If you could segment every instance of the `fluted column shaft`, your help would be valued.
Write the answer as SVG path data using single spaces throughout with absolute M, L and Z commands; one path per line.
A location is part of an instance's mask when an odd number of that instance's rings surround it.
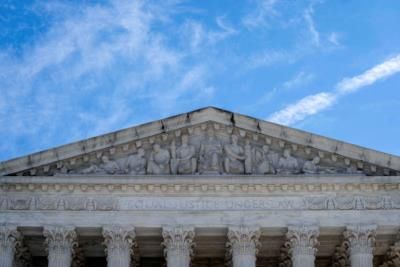
M 45 226 L 43 233 L 46 238 L 45 242 L 47 246 L 48 252 L 48 267 L 71 267 L 73 249 L 77 245 L 76 238 L 76 233 L 74 227 L 70 226 Z
M 373 267 L 373 249 L 375 241 L 376 225 L 349 225 L 347 229 L 344 234 L 345 238 L 348 243 L 349 247 L 350 255 L 351 267 Z
M 0 266 L 5 267 L 11 267 L 13 266 L 14 256 L 16 248 L 16 244 L 17 240 L 20 236 L 18 231 L 17 230 L 16 226 L 8 225 L 0 225 Z
M 317 251 L 316 247 L 318 244 L 317 238 L 319 234 L 318 226 L 312 225 L 303 225 L 297 226 L 289 226 L 287 237 L 289 244 L 289 254 L 291 255 L 292 263 L 292 267 L 315 267 L 315 256 Z
M 104 243 L 106 247 L 107 261 L 107 267 L 130 267 L 131 257 L 133 253 L 133 247 L 135 236 L 135 231 L 133 226 L 124 226 L 112 225 L 103 227 L 103 235 L 105 240 Z
M 228 241 L 227 245 L 230 249 L 229 253 L 232 258 L 232 263 L 233 267 L 256 267 L 256 258 L 258 251 L 260 232 L 259 227 L 253 227 L 239 226 L 237 227 L 230 227 L 228 231 Z
M 163 228 L 162 234 L 164 239 L 163 245 L 165 246 L 164 253 L 166 257 L 167 263 L 167 267 L 189 267 L 194 245 L 193 240 L 195 233 L 193 227 L 184 226 L 180 226 L 172 227 L 168 226 Z

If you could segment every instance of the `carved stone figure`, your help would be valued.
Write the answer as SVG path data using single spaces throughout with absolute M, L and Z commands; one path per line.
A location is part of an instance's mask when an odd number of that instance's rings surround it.
M 92 165 L 89 167 L 81 171 L 82 175 L 83 174 L 97 173 L 116 174 L 121 172 L 120 168 L 116 162 L 112 160 L 110 160 L 107 156 L 103 156 L 101 157 L 102 163 L 99 165 Z
M 189 144 L 189 135 L 182 135 L 181 139 L 182 143 L 178 149 L 172 153 L 171 166 L 171 170 L 173 174 L 192 174 L 196 173 L 197 166 L 196 151 L 194 146 Z
M 216 138 L 212 129 L 208 129 L 206 139 L 201 143 L 199 157 L 199 172 L 205 174 L 217 174 L 221 172 L 220 161 L 223 151 L 222 147 L 220 143 Z
M 158 144 L 156 142 L 153 146 L 153 150 L 151 153 L 148 163 L 147 169 L 147 173 L 152 174 L 169 174 L 170 172 L 170 154 L 168 150 L 166 149 L 160 148 L 162 147 Z
M 249 141 L 247 139 L 246 142 L 244 149 L 245 160 L 244 164 L 245 164 L 244 168 L 245 170 L 245 174 L 250 174 L 254 171 L 252 169 L 253 161 L 253 154 L 252 147 Z
M 224 166 L 225 172 L 229 173 L 240 174 L 244 173 L 244 162 L 246 158 L 245 159 L 244 151 L 242 147 L 238 145 L 238 137 L 232 134 L 231 139 L 231 144 L 226 144 L 224 147 L 225 157 L 224 162 Z
M 283 174 L 296 174 L 300 171 L 297 159 L 292 156 L 291 157 L 291 153 L 289 149 L 285 149 L 283 153 L 283 156 L 279 159 L 278 168 L 278 173 Z
M 311 160 L 307 161 L 306 161 L 303 166 L 302 171 L 307 174 L 311 174 L 328 173 L 334 173 L 336 172 L 335 168 L 325 167 L 319 165 L 320 161 L 320 157 L 316 156 Z
M 143 148 L 139 148 L 136 154 L 130 155 L 127 160 L 126 163 L 126 168 L 125 172 L 132 175 L 145 174 L 146 172 L 146 168 L 147 160 L 145 156 L 145 151 Z
M 254 158 L 254 173 L 257 174 L 274 174 L 275 170 L 269 157 L 269 147 L 265 145 L 264 145 L 262 149 L 258 148 L 255 148 L 253 152 Z

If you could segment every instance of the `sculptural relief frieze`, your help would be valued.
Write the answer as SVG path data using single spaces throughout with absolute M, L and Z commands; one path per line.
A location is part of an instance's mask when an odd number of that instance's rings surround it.
M 273 145 L 268 138 L 256 138 L 242 130 L 232 128 L 228 131 L 211 124 L 173 134 L 165 134 L 136 142 L 133 149 L 117 153 L 115 148 L 110 152 L 98 152 L 95 158 L 88 160 L 89 156 L 85 156 L 85 161 L 76 164 L 74 159 L 67 162 L 58 162 L 56 167 L 53 171 L 54 175 L 76 174 L 133 175 L 192 175 L 196 174 L 213 175 L 231 174 L 236 175 L 299 175 L 304 174 L 308 175 L 331 174 L 360 174 L 360 170 L 349 161 L 338 164 L 336 156 L 334 161 L 327 157 L 323 159 L 318 153 L 312 154 L 309 148 L 298 149 L 297 145 L 289 145 L 282 141 Z

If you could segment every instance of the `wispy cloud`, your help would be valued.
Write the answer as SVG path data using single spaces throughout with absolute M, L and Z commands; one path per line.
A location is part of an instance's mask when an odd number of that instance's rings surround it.
M 189 44 L 192 49 L 197 49 L 206 45 L 214 45 L 230 37 L 239 33 L 239 31 L 233 26 L 222 16 L 218 16 L 215 20 L 216 26 L 217 24 L 217 29 L 206 29 L 204 25 L 200 22 L 192 20 L 187 21 L 183 26 L 182 29 L 183 36 L 182 37 L 184 42 L 190 40 Z
M 336 89 L 331 93 L 327 92 L 322 92 L 312 95 L 307 96 L 293 104 L 289 105 L 283 109 L 272 114 L 268 119 L 270 121 L 286 125 L 290 125 L 300 121 L 312 115 L 314 115 L 330 107 L 341 97 L 347 94 L 355 92 L 366 86 L 371 85 L 380 80 L 400 72 L 400 55 L 398 55 L 385 61 L 384 62 L 373 67 L 362 74 L 351 78 L 345 78 L 336 85 Z
M 296 87 L 303 86 L 311 82 L 315 77 L 315 75 L 311 73 L 307 73 L 303 71 L 302 71 L 298 73 L 292 78 L 283 83 L 283 88 L 288 89 Z
M 313 17 L 314 10 L 312 4 L 310 7 L 305 10 L 303 15 L 305 20 L 307 24 L 308 30 L 311 36 L 312 43 L 316 46 L 319 46 L 320 44 L 320 35 L 315 26 L 315 25 L 312 15 Z
M 4 130 L 0 134 L 0 138 L 6 143 L 15 144 L 22 136 L 26 140 L 34 140 L 35 147 L 48 147 L 49 141 L 56 139 L 60 142 L 66 142 L 118 129 L 136 123 L 150 114 L 137 115 L 138 109 L 144 99 L 154 113 L 170 114 L 185 101 L 182 96 L 187 95 L 193 96 L 192 100 L 200 99 L 199 94 L 212 98 L 215 87 L 207 82 L 207 66 L 196 65 L 187 60 L 191 53 L 190 49 L 183 50 L 169 44 L 173 30 L 157 30 L 169 22 L 168 17 L 174 12 L 180 12 L 179 1 L 170 1 L 153 4 L 145 1 L 112 0 L 103 4 L 85 4 L 73 8 L 67 3 L 51 3 L 35 4 L 38 12 L 62 14 L 55 24 L 49 24 L 49 29 L 45 32 L 30 45 L 23 47 L 21 55 L 16 56 L 5 50 L 0 50 L 0 128 Z M 224 17 L 216 17 L 215 29 L 201 28 L 206 33 L 207 46 L 237 33 Z M 4 157 L 4 151 L 15 151 L 10 147 L 1 146 L 0 157 Z M 196 46 L 206 45 L 199 40 Z M 58 133 L 63 129 L 62 136 Z
M 248 28 L 253 28 L 261 26 L 265 26 L 268 22 L 268 19 L 278 15 L 278 13 L 275 7 L 279 0 L 262 0 L 257 3 L 257 7 L 250 13 L 245 16 L 242 20 L 243 25 Z
M 270 121 L 286 125 L 290 125 L 294 123 L 302 120 L 311 115 L 313 115 L 331 106 L 334 102 L 336 98 L 334 94 L 326 92 L 322 92 L 317 94 L 308 96 L 293 104 L 289 105 L 283 109 L 271 115 L 268 119 Z
M 343 94 L 351 93 L 356 91 L 364 87 L 372 84 L 379 80 L 383 79 L 392 75 L 400 71 L 400 54 L 368 70 L 362 74 L 354 77 L 348 78 L 343 79 L 336 87 L 338 93 Z

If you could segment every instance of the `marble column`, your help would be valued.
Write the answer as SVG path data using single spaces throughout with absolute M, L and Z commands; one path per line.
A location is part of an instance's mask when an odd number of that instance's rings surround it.
M 1 226 L 0 224 L 0 266 L 3 267 L 11 267 L 13 266 L 14 256 L 15 253 L 17 240 L 19 239 L 20 235 L 18 231 L 16 226 L 6 224 L 2 224 Z
M 289 253 L 291 257 L 293 267 L 315 267 L 315 258 L 317 250 L 318 241 L 317 238 L 319 234 L 319 230 L 318 226 L 314 225 L 293 225 L 288 227 L 288 231 L 286 236 L 288 241 L 289 249 Z
M 167 226 L 163 228 L 162 235 L 164 239 L 163 245 L 165 246 L 164 252 L 167 262 L 167 267 L 189 267 L 190 265 L 191 256 L 193 255 L 193 249 L 194 245 L 193 241 L 195 234 L 194 228 L 187 226 Z
M 45 226 L 43 233 L 46 239 L 45 244 L 47 245 L 48 253 L 48 267 L 70 267 L 72 262 L 72 257 L 73 251 L 77 244 L 76 239 L 77 237 L 74 226 Z
M 260 231 L 259 227 L 238 226 L 236 227 L 229 227 L 228 232 L 228 241 L 227 246 L 229 249 L 229 255 L 231 255 L 233 267 L 256 267 L 256 258 L 258 251 L 259 244 Z
M 376 231 L 377 225 L 349 225 L 344 233 L 344 236 L 349 247 L 351 267 L 373 267 L 373 251 L 375 240 Z
M 104 243 L 106 247 L 105 251 L 107 255 L 107 267 L 129 267 L 131 262 L 131 257 L 133 253 L 133 249 L 134 241 L 136 236 L 134 226 L 129 226 L 112 225 L 108 226 L 104 226 L 103 229 Z

